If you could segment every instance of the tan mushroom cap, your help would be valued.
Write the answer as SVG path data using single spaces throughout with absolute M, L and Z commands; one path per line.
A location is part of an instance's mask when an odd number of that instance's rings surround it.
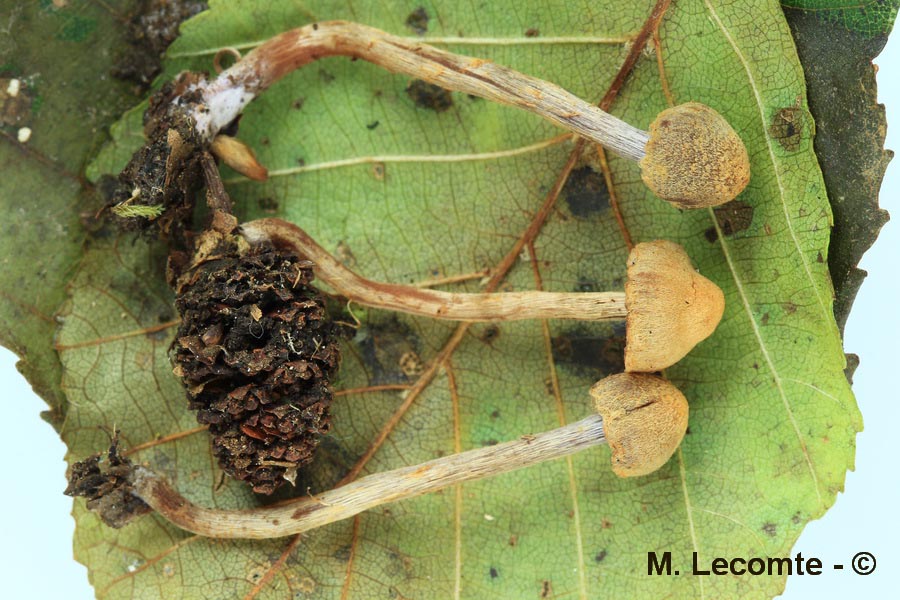
M 706 105 L 691 102 L 662 111 L 649 127 L 650 138 L 645 147 L 646 155 L 640 162 L 644 182 L 657 196 L 679 208 L 699 208 L 719 205 L 734 199 L 748 184 L 750 176 L 749 156 L 741 138 L 720 114 Z
M 720 321 L 724 311 L 724 294 L 716 284 L 697 273 L 684 249 L 676 243 L 660 240 L 637 244 L 630 253 L 627 264 L 627 281 L 625 287 L 627 316 L 626 327 L 625 370 L 631 372 L 655 372 L 667 368 L 681 359 L 698 343 L 711 335 Z
M 678 447 L 686 432 L 689 408 L 684 395 L 671 383 L 655 375 L 640 373 L 623 373 L 606 377 L 592 386 L 590 393 L 593 398 L 595 410 L 601 415 L 606 439 L 612 451 L 611 463 L 613 472 L 620 477 L 630 477 L 646 475 L 655 471 L 666 463 Z

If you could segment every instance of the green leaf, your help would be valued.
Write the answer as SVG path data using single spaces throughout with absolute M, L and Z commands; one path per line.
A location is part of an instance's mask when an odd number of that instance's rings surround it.
M 0 255 L 4 256 L 0 277 L 0 342 L 21 356 L 18 367 L 52 409 L 44 416 L 59 428 L 65 415 L 65 396 L 60 389 L 61 365 L 52 345 L 57 326 L 53 316 L 66 297 L 65 286 L 80 258 L 85 235 L 80 222 L 82 211 L 90 215 L 96 208 L 82 188 L 79 175 L 89 157 L 106 138 L 105 128 L 135 100 L 128 86 L 107 76 L 124 41 L 117 13 L 93 1 L 71 1 L 64 10 L 47 3 L 0 1 L 0 19 L 7 31 L 0 39 L 0 133 L 0 160 L 3 176 L 0 180 Z M 31 129 L 27 142 L 19 143 L 19 130 Z M 15 97 L 7 93 L 10 80 L 18 81 Z M 119 2 L 116 8 L 125 13 L 135 2 Z
M 874 242 L 881 227 L 888 219 L 887 212 L 878 207 L 878 191 L 892 152 L 884 150 L 886 124 L 883 106 L 878 104 L 874 67 L 870 61 L 882 50 L 893 22 L 893 17 L 876 32 L 866 33 L 836 25 L 828 11 L 794 9 L 783 3 L 806 76 L 810 110 L 815 122 L 815 150 L 821 165 L 835 222 L 830 244 L 829 267 L 836 293 L 835 314 L 842 331 L 856 293 L 866 274 L 856 267 L 863 254 Z M 868 13 L 893 5 L 894 11 L 898 2 L 869 7 Z
M 772 597 L 783 588 L 784 578 L 645 577 L 647 551 L 672 551 L 676 568 L 686 572 L 695 551 L 702 566 L 717 556 L 786 556 L 806 522 L 822 515 L 843 485 L 861 420 L 847 382 L 827 266 L 831 212 L 811 141 L 811 127 L 792 137 L 770 126 L 780 110 L 795 109 L 806 117 L 805 83 L 784 16 L 776 2 L 674 2 L 661 25 L 663 74 L 650 51 L 638 62 L 612 111 L 643 127 L 666 105 L 663 76 L 675 101 L 701 100 L 725 114 L 748 144 L 754 177 L 739 203 L 716 211 L 678 212 L 650 196 L 633 165 L 611 157 L 612 178 L 627 228 L 636 241 L 664 238 L 682 242 L 700 270 L 724 289 L 728 308 L 718 332 L 667 373 L 691 401 L 691 426 L 681 449 L 659 473 L 634 481 L 612 476 L 605 449 L 375 510 L 297 538 L 264 542 L 223 542 L 189 536 L 150 516 L 115 532 L 76 504 L 76 550 L 101 598 L 338 597 L 531 597 L 545 592 L 574 597 Z M 497 268 L 536 222 L 540 232 L 504 278 L 502 289 L 621 289 L 627 250 L 592 161 L 579 167 L 559 197 L 552 192 L 574 146 L 538 118 L 454 93 L 452 108 L 439 112 L 416 106 L 405 91 L 408 80 L 359 62 L 328 58 L 288 77 L 251 105 L 241 123 L 240 138 L 254 147 L 272 177 L 262 185 L 228 175 L 241 219 L 274 214 L 295 221 L 373 280 L 408 282 Z M 564 322 L 472 325 L 463 331 L 444 323 L 368 310 L 357 339 L 346 345 L 333 421 L 335 428 L 295 493 L 327 489 L 360 462 L 373 440 L 385 439 L 362 470 L 375 472 L 557 426 L 590 413 L 587 389 L 597 378 L 621 368 L 613 361 L 620 328 Z M 174 314 L 163 280 L 162 250 L 124 239 L 100 242 L 84 257 L 58 337 L 72 411 L 63 434 L 74 458 L 103 449 L 113 426 L 119 426 L 134 458 L 153 466 L 196 502 L 229 509 L 259 504 L 241 485 L 222 479 L 165 358 Z M 453 50 L 490 59 L 556 82 L 587 99 L 603 96 L 629 48 L 619 40 L 641 29 L 653 3 L 542 2 L 526 8 L 512 1 L 462 8 L 452 2 L 429 3 L 426 39 L 448 44 Z M 348 18 L 414 37 L 406 21 L 415 7 L 246 1 L 219 3 L 186 24 L 165 68 L 168 77 L 184 68 L 208 69 L 217 47 L 247 47 L 277 32 L 316 19 Z M 122 126 L 116 149 L 104 154 L 104 164 L 122 164 L 135 131 Z M 427 368 L 402 371 L 400 358 L 412 351 Z M 400 382 L 414 386 L 406 391 L 364 391 L 367 386 Z M 538 208 L 548 199 L 555 202 L 544 223 Z M 480 289 L 476 278 L 453 289 Z

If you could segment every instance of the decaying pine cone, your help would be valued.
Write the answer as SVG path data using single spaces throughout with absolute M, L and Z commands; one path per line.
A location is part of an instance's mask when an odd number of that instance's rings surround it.
M 320 436 L 330 430 L 330 406 L 333 396 L 330 380 L 339 366 L 339 352 L 335 325 L 327 318 L 322 298 L 309 283 L 313 278 L 311 262 L 268 248 L 253 248 L 240 256 L 235 252 L 210 258 L 191 269 L 178 279 L 176 306 L 183 320 L 171 350 L 174 369 L 186 386 L 190 403 L 200 423 L 209 425 L 214 453 L 225 472 L 252 485 L 254 492 L 270 494 L 296 476 L 297 468 L 311 461 Z

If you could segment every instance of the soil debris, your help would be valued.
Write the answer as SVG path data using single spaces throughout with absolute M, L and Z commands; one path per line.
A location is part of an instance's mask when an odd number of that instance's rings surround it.
M 69 471 L 68 478 L 69 483 L 64 493 L 73 497 L 85 497 L 87 501 L 87 508 L 98 515 L 104 523 L 114 528 L 121 528 L 135 518 L 152 511 L 146 503 L 132 493 L 131 477 L 133 473 L 133 464 L 118 453 L 118 432 L 116 432 L 105 459 L 100 452 L 72 465 Z
M 160 73 L 163 54 L 168 47 L 178 36 L 180 23 L 207 8 L 207 1 L 187 0 L 144 0 L 139 11 L 128 21 L 127 40 L 132 49 L 113 67 L 112 75 L 117 78 L 133 82 L 138 86 L 136 92 L 140 96 L 149 88 L 154 78 Z

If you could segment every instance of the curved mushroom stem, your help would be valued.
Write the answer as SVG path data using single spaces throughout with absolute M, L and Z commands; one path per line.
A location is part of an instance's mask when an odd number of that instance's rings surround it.
M 486 60 L 460 56 L 389 34 L 371 27 L 345 21 L 328 21 L 305 26 L 278 35 L 255 49 L 212 81 L 198 85 L 209 111 L 193 113 L 199 133 L 211 141 L 220 130 L 235 119 L 251 100 L 286 74 L 320 58 L 328 56 L 346 56 L 363 59 L 395 72 L 403 73 L 446 88 L 524 109 L 604 146 L 627 158 L 638 161 L 644 157 L 649 135 L 555 85 Z
M 562 293 L 536 291 L 497 293 L 451 293 L 408 286 L 374 282 L 356 275 L 318 244 L 304 231 L 292 223 L 273 218 L 252 221 L 241 225 L 241 234 L 252 244 L 268 242 L 278 247 L 287 248 L 313 262 L 316 275 L 340 294 L 359 304 L 389 310 L 393 310 L 440 319 L 477 322 L 536 319 L 621 320 L 627 317 L 624 292 Z
M 207 537 L 261 539 L 294 535 L 349 517 L 382 504 L 415 497 L 468 481 L 484 478 L 566 456 L 606 442 L 611 446 L 613 471 L 620 477 L 647 475 L 665 464 L 680 444 L 687 427 L 688 406 L 684 395 L 670 382 L 651 374 L 619 373 L 599 382 L 591 390 L 597 413 L 580 421 L 544 433 L 523 436 L 516 440 L 447 456 L 416 465 L 371 475 L 318 495 L 292 500 L 277 506 L 243 510 L 218 510 L 197 506 L 179 494 L 162 477 L 143 467 L 136 466 L 118 453 L 116 435 L 102 471 L 98 454 L 72 465 L 66 495 L 88 497 L 87 506 L 112 527 L 121 527 L 132 519 L 153 509 L 178 527 Z
M 197 506 L 183 497 L 158 475 L 143 467 L 136 467 L 131 477 L 132 493 L 178 527 L 207 537 L 257 539 L 281 537 L 301 533 L 354 515 L 379 505 L 414 497 L 464 482 L 510 471 L 568 455 L 605 443 L 603 420 L 598 414 L 577 422 L 545 433 L 520 437 L 513 441 L 451 455 L 420 464 L 368 476 L 336 489 L 278 506 L 240 511 L 217 510 Z

